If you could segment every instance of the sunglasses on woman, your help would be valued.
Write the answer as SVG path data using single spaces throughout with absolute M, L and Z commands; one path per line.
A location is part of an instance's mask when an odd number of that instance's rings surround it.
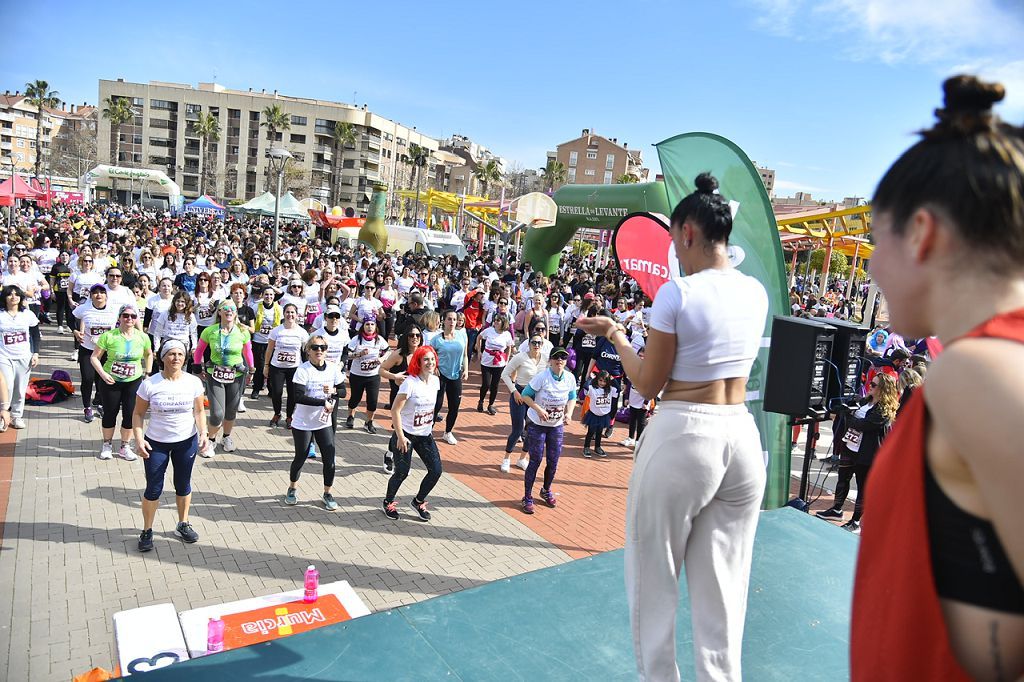
M 314 344 L 309 347 L 311 351 L 318 352 L 327 350 L 328 346 L 324 344 Z
M 137 319 L 138 317 L 137 315 L 133 314 L 126 313 L 121 315 L 122 320 L 123 319 Z

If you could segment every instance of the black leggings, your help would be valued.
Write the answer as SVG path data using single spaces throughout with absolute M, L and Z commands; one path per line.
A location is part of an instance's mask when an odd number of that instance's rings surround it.
M 588 430 L 585 439 L 584 447 L 589 448 L 592 440 L 594 441 L 595 447 L 600 448 L 602 444 L 603 428 L 595 426 L 588 426 Z
M 481 374 L 480 403 L 484 401 L 485 395 L 489 395 L 488 405 L 493 406 L 499 389 L 500 379 L 504 367 L 490 367 L 481 365 Z
M 271 365 L 268 380 L 272 404 L 275 415 L 280 415 L 283 391 L 287 389 L 286 417 L 291 418 L 295 405 L 295 390 L 292 381 L 297 368 L 281 368 Z
M 299 480 L 300 470 L 308 458 L 308 453 L 311 441 L 315 439 L 323 464 L 323 482 L 325 487 L 332 487 L 335 475 L 335 448 L 333 430 L 326 426 L 315 431 L 306 431 L 292 428 L 295 450 L 295 456 L 290 468 L 290 480 L 293 485 Z
M 850 490 L 851 479 L 856 476 L 858 489 L 852 521 L 860 521 L 863 512 L 867 481 L 870 465 L 840 465 L 838 470 L 838 480 L 835 492 L 833 508 L 841 511 Z
M 454 428 L 458 415 L 462 397 L 462 378 L 453 379 L 446 377 L 443 373 L 439 373 L 440 385 L 435 406 L 435 420 L 439 415 L 445 397 L 447 396 L 448 408 L 445 425 L 445 432 L 450 433 Z
M 411 458 L 413 450 L 417 453 L 427 468 L 427 472 L 422 481 L 415 499 L 423 503 L 442 475 L 442 466 L 438 449 L 432 435 L 418 436 L 403 432 L 410 449 L 405 452 L 395 452 L 397 448 L 397 438 L 393 433 L 388 448 L 395 456 L 395 469 L 388 483 L 385 501 L 389 503 L 394 501 L 400 487 L 407 477 L 411 467 Z
M 65 325 L 70 327 L 74 321 L 70 312 L 69 303 L 65 291 L 57 291 L 54 297 L 53 296 L 56 321 L 57 325 Z
M 368 414 L 377 411 L 381 379 L 379 375 L 375 375 L 369 377 L 350 374 L 349 379 L 351 394 L 348 403 L 350 417 L 354 415 L 354 411 L 362 399 L 364 391 L 366 395 L 366 405 Z
M 264 372 L 264 366 L 268 344 L 262 343 L 252 342 L 252 347 L 255 366 L 255 372 L 251 388 L 255 395 L 264 388 L 267 382 L 267 378 Z
M 648 420 L 646 407 L 638 408 L 629 407 L 629 413 L 630 417 L 629 422 L 629 438 L 639 439 L 642 435 Z
M 103 408 L 102 427 L 106 429 L 110 429 L 116 426 L 118 410 L 122 416 L 121 428 L 125 430 L 131 430 L 137 390 L 142 381 L 141 377 L 129 382 L 115 382 L 112 386 L 103 382 L 99 382 L 101 399 Z
M 83 347 L 78 347 L 78 362 L 82 378 L 81 383 L 81 391 L 83 407 L 88 408 L 92 407 L 95 393 L 96 402 L 101 403 L 99 388 L 96 381 L 96 373 L 94 368 L 91 363 L 91 357 L 93 352 Z

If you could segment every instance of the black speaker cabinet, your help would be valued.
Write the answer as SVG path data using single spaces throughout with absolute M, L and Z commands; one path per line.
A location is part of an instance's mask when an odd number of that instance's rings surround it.
M 827 363 L 831 360 L 835 328 L 820 321 L 801 318 L 776 316 L 773 321 L 766 383 L 764 394 L 764 410 L 796 417 L 806 417 L 812 409 L 823 409 L 827 407 L 830 378 L 834 383 L 834 369 Z
M 859 395 L 863 364 L 867 361 L 862 359 L 865 354 L 865 348 L 869 331 L 859 324 L 843 320 L 829 319 L 828 324 L 835 328 L 831 359 L 838 369 L 838 374 L 842 379 L 842 384 L 836 383 L 834 373 L 828 385 L 828 401 L 838 397 Z

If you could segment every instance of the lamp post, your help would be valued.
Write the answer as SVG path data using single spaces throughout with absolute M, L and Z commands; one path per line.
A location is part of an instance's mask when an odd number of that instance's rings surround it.
M 12 217 L 15 206 L 15 192 L 14 181 L 16 170 L 16 163 L 13 156 L 9 154 L 7 154 L 0 158 L 3 163 L 10 165 L 11 172 L 9 178 L 11 185 L 11 202 L 8 208 L 7 225 L 8 230 L 10 229 L 12 221 Z
M 271 172 L 277 173 L 277 191 L 275 199 L 274 225 L 272 235 L 272 249 L 275 259 L 278 250 L 280 201 L 281 197 L 283 180 L 283 173 L 288 160 L 294 157 L 287 149 L 271 147 L 267 152 L 268 161 Z

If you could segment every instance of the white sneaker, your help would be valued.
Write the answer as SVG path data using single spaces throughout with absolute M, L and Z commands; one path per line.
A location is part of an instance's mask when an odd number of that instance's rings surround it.
M 61 325 L 58 325 L 57 329 L 57 333 L 62 335 L 66 334 L 65 328 Z
M 529 457 L 523 457 L 517 461 L 517 466 L 525 471 L 529 465 Z
M 221 440 L 221 446 L 224 452 L 232 452 L 236 450 L 235 444 L 231 435 L 224 435 Z
M 247 409 L 244 402 L 244 398 L 242 398 L 239 402 L 239 407 L 238 405 L 237 412 L 240 413 L 246 413 Z
M 510 473 L 510 458 L 507 457 L 503 459 L 500 469 L 502 473 Z
M 206 446 L 200 449 L 199 454 L 201 457 L 208 458 L 212 458 L 215 454 L 215 450 L 216 444 L 211 440 L 207 440 Z
M 104 460 L 108 460 L 112 459 L 113 455 L 112 450 L 112 444 L 108 442 L 104 442 L 102 445 L 100 454 L 99 455 L 99 459 Z
M 68 359 L 71 362 L 76 362 L 78 359 L 78 354 L 77 350 L 73 351 L 69 354 Z
M 457 440 L 451 432 L 445 432 L 442 438 L 444 442 L 450 445 L 454 445 L 457 444 Z
M 621 443 L 624 447 L 631 448 L 635 447 L 636 443 L 635 439 L 631 438 L 625 438 Z
M 11 426 L 16 429 L 26 429 L 26 423 L 23 418 L 19 417 L 14 417 L 12 420 Z
M 119 450 L 118 456 L 127 461 L 133 461 L 138 458 L 132 447 L 130 442 L 128 443 L 122 443 Z

